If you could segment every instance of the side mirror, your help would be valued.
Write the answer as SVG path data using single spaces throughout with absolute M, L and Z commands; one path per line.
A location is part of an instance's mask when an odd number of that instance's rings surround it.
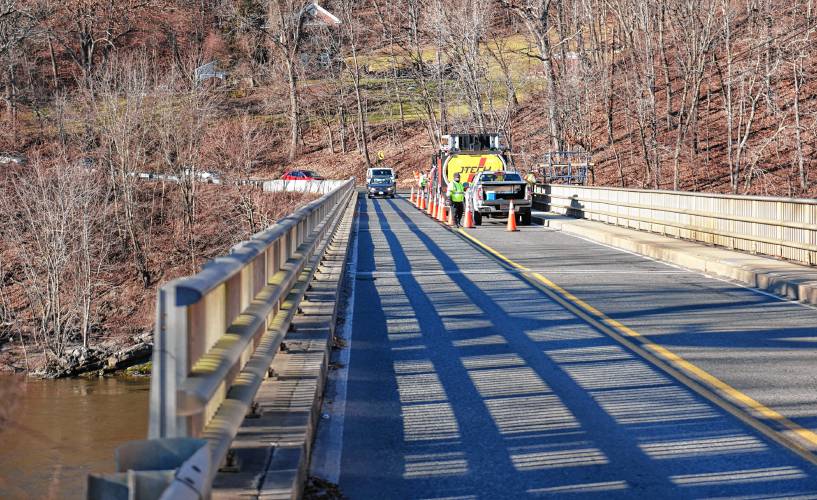
M 394 178 L 395 180 L 398 179 L 398 174 L 396 173 L 394 173 Z

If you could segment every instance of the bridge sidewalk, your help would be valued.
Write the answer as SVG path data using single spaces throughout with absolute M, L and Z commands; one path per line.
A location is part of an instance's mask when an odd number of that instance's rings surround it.
M 780 260 L 702 244 L 637 230 L 610 225 L 594 221 L 573 218 L 550 212 L 534 212 L 534 219 L 544 226 L 611 246 L 714 276 L 730 279 L 764 291 L 817 306 L 817 268 L 810 267 Z

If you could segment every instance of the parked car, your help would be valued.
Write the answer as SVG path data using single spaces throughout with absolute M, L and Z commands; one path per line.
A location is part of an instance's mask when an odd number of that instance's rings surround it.
M 283 180 L 322 180 L 325 178 L 318 174 L 313 171 L 307 170 L 291 170 L 284 173 L 282 177 Z

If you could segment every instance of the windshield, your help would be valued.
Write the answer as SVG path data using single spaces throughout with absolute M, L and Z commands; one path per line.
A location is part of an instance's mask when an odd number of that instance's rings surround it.
M 500 182 L 504 181 L 511 182 L 519 182 L 522 180 L 520 174 L 516 173 L 496 172 L 496 173 L 490 172 L 492 173 L 482 173 L 482 182 Z
M 391 183 L 391 178 L 389 177 L 376 176 L 371 179 L 372 184 L 373 183 Z
M 392 176 L 392 171 L 389 169 L 374 169 L 372 172 L 372 177 L 388 177 Z
M 310 177 L 314 178 L 315 177 L 319 177 L 319 175 L 313 171 L 303 171 L 303 173 L 306 177 Z

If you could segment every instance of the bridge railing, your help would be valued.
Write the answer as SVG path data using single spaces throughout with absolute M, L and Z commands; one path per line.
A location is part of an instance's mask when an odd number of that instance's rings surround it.
M 205 498 L 219 466 L 224 460 L 246 414 L 253 412 L 253 400 L 276 355 L 335 230 L 355 191 L 354 180 L 347 180 L 326 194 L 232 249 L 229 255 L 212 260 L 196 275 L 175 280 L 163 285 L 158 293 L 149 415 L 149 440 L 135 443 L 117 452 L 119 469 L 124 473 L 129 464 L 138 464 L 138 470 L 155 472 L 155 466 L 172 463 L 178 481 L 181 470 L 197 471 Z M 90 478 L 89 498 L 110 498 L 122 491 L 123 480 L 132 491 L 122 498 L 159 498 L 151 493 L 141 494 L 132 490 L 145 487 L 149 472 L 135 476 L 133 470 L 113 478 Z M 151 481 L 153 492 L 165 487 L 166 472 Z M 192 454 L 203 447 L 207 456 Z M 191 485 L 193 476 L 185 476 L 184 482 Z
M 539 184 L 534 189 L 534 202 L 544 209 L 574 217 L 598 221 L 639 230 L 653 232 L 743 251 L 791 260 L 809 265 L 817 265 L 817 200 L 710 194 L 652 190 L 642 190 L 551 184 Z

